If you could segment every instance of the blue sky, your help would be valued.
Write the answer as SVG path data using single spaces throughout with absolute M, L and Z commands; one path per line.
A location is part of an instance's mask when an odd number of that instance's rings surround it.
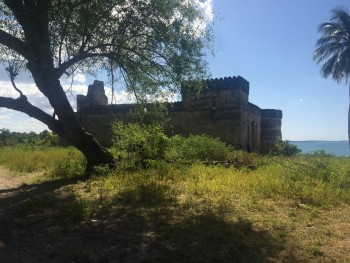
M 214 11 L 215 56 L 207 58 L 212 77 L 242 76 L 250 82 L 250 101 L 262 108 L 271 108 L 283 110 L 282 131 L 283 139 L 290 140 L 347 140 L 347 116 L 349 101 L 348 86 L 343 82 L 338 84 L 331 79 L 325 80 L 321 78 L 319 65 L 315 65 L 312 59 L 312 54 L 318 37 L 317 28 L 320 23 L 330 20 L 330 12 L 333 8 L 341 6 L 350 9 L 349 1 L 341 0 L 207 0 L 203 7 Z M 7 128 L 13 131 L 41 131 L 47 127 L 23 114 L 0 108 L 0 128 Z M 18 84 L 37 105 L 42 104 L 44 108 L 48 107 L 46 99 L 35 90 L 29 83 L 28 78 L 24 78 Z M 10 91 L 10 87 L 7 77 L 0 67 L 0 96 L 16 96 L 15 91 Z M 86 92 L 87 86 L 92 80 L 79 75 L 75 83 L 74 90 L 75 94 Z M 118 102 L 126 102 L 127 94 L 122 93 L 118 95 Z
M 339 84 L 330 79 L 325 80 L 320 77 L 320 66 L 313 63 L 312 56 L 316 41 L 319 36 L 317 29 L 319 24 L 330 20 L 330 10 L 340 6 L 350 8 L 350 1 L 324 0 L 213 0 L 212 4 L 215 13 L 214 28 L 217 43 L 216 56 L 208 59 L 211 73 L 215 77 L 221 77 L 239 75 L 247 79 L 250 83 L 250 101 L 262 108 L 274 108 L 283 110 L 282 131 L 283 139 L 292 140 L 312 140 L 316 139 L 329 140 L 340 140 L 347 139 L 347 116 L 349 100 L 348 89 L 344 82 Z

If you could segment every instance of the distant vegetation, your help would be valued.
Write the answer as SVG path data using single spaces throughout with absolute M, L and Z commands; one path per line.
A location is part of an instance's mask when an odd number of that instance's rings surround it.
M 56 146 L 58 143 L 58 136 L 53 133 L 46 130 L 43 131 L 38 134 L 34 132 L 28 132 L 30 133 L 22 132 L 11 132 L 10 130 L 6 129 L 0 129 L 0 147 L 8 146 L 29 145 L 35 145 Z

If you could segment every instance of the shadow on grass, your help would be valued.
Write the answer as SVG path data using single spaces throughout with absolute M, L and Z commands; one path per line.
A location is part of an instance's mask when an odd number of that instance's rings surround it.
M 228 222 L 213 214 L 204 214 L 196 216 L 192 216 L 169 227 L 160 231 L 161 239 L 165 239 L 161 255 L 155 255 L 151 261 L 164 262 L 270 262 L 271 259 L 276 257 L 284 248 L 281 242 L 266 231 L 257 231 L 253 229 L 250 221 L 244 220 L 240 220 L 236 222 Z
M 79 181 L 83 181 L 89 179 L 85 176 L 76 176 L 76 177 L 52 180 L 28 185 L 26 184 L 16 188 L 4 189 L 0 190 L 0 194 L 6 194 L 0 198 L 0 213 L 10 206 L 14 206 L 28 198 L 33 198 L 31 197 L 39 196 L 46 193 L 49 193 L 64 186 L 76 183 Z
M 37 262 L 270 262 L 277 258 L 280 252 L 284 250 L 283 242 L 268 232 L 254 230 L 250 221 L 243 219 L 231 222 L 210 211 L 199 213 L 192 212 L 176 201 L 176 197 L 170 190 L 168 186 L 155 183 L 141 184 L 130 190 L 117 194 L 109 205 L 109 209 L 103 209 L 104 213 L 97 213 L 89 218 L 82 220 L 85 207 L 74 194 L 60 196 L 53 190 L 57 188 L 57 182 L 55 187 L 49 187 L 39 195 L 32 191 L 33 196 L 22 204 L 18 218 L 11 223 L 11 230 L 0 229 L 0 262 L 7 262 Z M 104 202 L 96 200 L 97 207 Z M 6 226 L 10 227 L 9 221 Z

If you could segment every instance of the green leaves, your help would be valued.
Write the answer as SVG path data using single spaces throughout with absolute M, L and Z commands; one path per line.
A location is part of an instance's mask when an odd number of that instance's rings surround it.
M 67 73 L 72 74 L 78 65 L 82 71 L 87 71 L 103 69 L 115 72 L 116 79 L 123 82 L 125 88 L 135 93 L 143 91 L 147 93 L 157 93 L 160 87 L 173 88 L 180 85 L 186 79 L 203 78 L 206 74 L 206 64 L 203 59 L 203 49 L 208 47 L 211 39 L 209 30 L 206 26 L 206 21 L 195 1 L 165 0 L 142 1 L 110 0 L 101 0 L 79 1 L 62 0 L 53 2 L 50 12 L 50 21 L 51 47 L 59 74 Z
M 52 61 L 56 69 L 58 79 L 62 74 L 71 75 L 78 71 L 84 73 L 93 73 L 102 70 L 113 71 L 119 86 L 135 93 L 143 91 L 147 93 L 156 93 L 161 89 L 167 88 L 173 90 L 178 88 L 183 81 L 197 78 L 201 79 L 206 77 L 207 71 L 203 50 L 209 47 L 212 36 L 204 14 L 201 10 L 197 1 L 193 0 L 184 1 L 180 0 L 154 0 L 150 1 L 130 0 L 52 0 L 50 5 L 41 5 L 43 16 L 38 16 L 36 20 L 42 29 L 48 30 L 49 43 L 42 43 L 50 46 Z M 34 26 L 29 18 L 37 15 L 37 11 L 29 2 L 15 4 L 2 0 L 0 4 L 0 31 L 6 32 L 28 44 L 31 38 L 35 38 L 31 32 L 35 32 Z M 17 52 L 14 46 L 6 47 L 0 40 L 0 48 Z M 0 59 L 4 59 L 9 52 L 1 52 Z M 42 46 L 42 50 L 48 50 L 47 46 Z M 16 13 L 12 9 L 16 6 Z
M 313 55 L 313 59 L 317 64 L 322 62 L 324 63 L 321 68 L 321 74 L 326 78 L 331 75 L 339 83 L 344 77 L 347 83 L 350 72 L 350 16 L 344 9 L 334 9 L 332 12 L 331 22 L 322 23 L 319 27 L 319 32 L 323 34 L 318 40 L 316 44 L 316 48 Z

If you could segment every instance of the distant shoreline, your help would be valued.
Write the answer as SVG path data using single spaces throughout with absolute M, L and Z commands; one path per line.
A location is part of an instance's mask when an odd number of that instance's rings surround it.
M 307 154 L 322 150 L 326 152 L 327 154 L 331 154 L 337 156 L 350 156 L 349 141 L 345 140 L 332 141 L 322 140 L 307 140 L 303 141 L 288 141 L 292 144 L 297 146 L 302 152 Z
M 348 140 L 288 140 L 286 141 L 293 142 L 348 142 Z

